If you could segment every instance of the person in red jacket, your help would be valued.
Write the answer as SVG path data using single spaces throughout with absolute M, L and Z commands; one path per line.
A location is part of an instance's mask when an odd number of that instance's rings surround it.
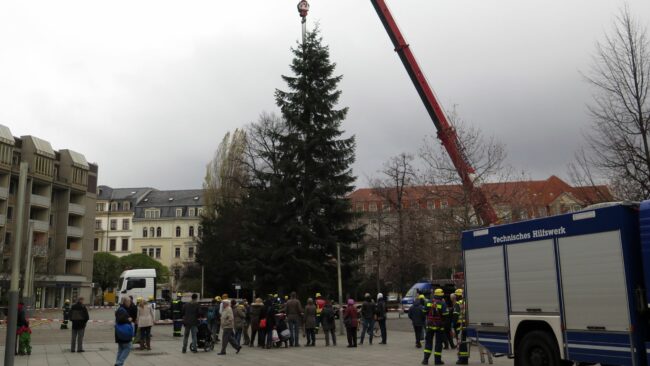
M 316 298 L 315 302 L 316 310 L 316 331 L 317 333 L 322 321 L 321 317 L 321 313 L 324 307 L 327 302 L 325 299 L 323 299 L 320 293 L 316 293 Z
M 348 343 L 348 347 L 357 347 L 357 339 L 358 317 L 357 310 L 353 299 L 348 299 L 347 306 L 345 310 L 343 315 L 344 319 L 344 323 L 346 328 Z

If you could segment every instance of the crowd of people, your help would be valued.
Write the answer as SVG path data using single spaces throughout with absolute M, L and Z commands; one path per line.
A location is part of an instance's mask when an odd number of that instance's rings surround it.
M 246 346 L 268 349 L 283 347 L 301 347 L 301 331 L 307 348 L 316 346 L 316 334 L 322 330 L 327 347 L 337 345 L 336 328 L 338 309 L 336 304 L 317 293 L 315 298 L 307 298 L 304 307 L 295 292 L 283 298 L 271 293 L 264 300 L 258 297 L 251 304 L 246 300 L 229 299 L 227 294 L 215 297 L 207 308 L 201 307 L 197 294 L 193 294 L 189 302 L 182 304 L 180 298 L 175 302 L 179 307 L 178 313 L 184 327 L 182 352 L 186 353 L 189 345 L 190 352 L 198 352 L 199 344 L 203 347 L 221 342 L 220 355 L 225 355 L 229 344 L 238 353 Z M 421 348 L 424 341 L 424 356 L 422 364 L 427 365 L 432 353 L 436 365 L 442 365 L 442 349 L 458 348 L 458 364 L 467 364 L 469 356 L 465 328 L 465 305 L 462 288 L 448 296 L 438 287 L 429 300 L 423 293 L 418 297 L 408 311 L 415 335 L 415 347 Z M 138 298 L 135 302 L 131 297 L 124 297 L 115 313 L 115 341 L 118 347 L 115 365 L 122 366 L 131 351 L 132 344 L 139 344 L 139 350 L 151 350 L 151 331 L 155 317 L 151 299 Z M 349 299 L 340 311 L 347 336 L 347 347 L 354 348 L 367 342 L 372 346 L 376 321 L 380 332 L 380 344 L 387 344 L 387 303 L 381 292 L 374 299 L 366 292 L 363 302 L 358 306 L 353 299 Z M 71 352 L 84 352 L 83 344 L 84 332 L 90 316 L 81 296 L 71 307 L 69 300 L 65 301 L 62 329 L 67 329 L 68 321 L 72 323 Z M 18 307 L 16 355 L 27 355 L 31 353 L 30 339 L 31 331 L 22 302 Z

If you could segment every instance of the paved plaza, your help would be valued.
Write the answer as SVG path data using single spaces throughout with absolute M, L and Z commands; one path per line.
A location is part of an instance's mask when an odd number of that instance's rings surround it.
M 422 358 L 422 350 L 414 348 L 414 335 L 409 331 L 410 323 L 409 319 L 394 317 L 388 320 L 388 345 L 379 345 L 377 339 L 372 346 L 366 344 L 357 348 L 346 348 L 347 343 L 344 336 L 339 336 L 336 347 L 326 347 L 322 334 L 317 337 L 316 347 L 283 348 L 267 350 L 246 347 L 238 354 L 229 346 L 226 357 L 217 355 L 220 344 L 212 352 L 181 353 L 182 338 L 173 338 L 171 325 L 158 325 L 153 328 L 152 351 L 132 351 L 126 364 L 130 366 L 217 365 L 262 365 L 266 366 L 291 364 L 302 365 L 419 365 Z M 85 343 L 85 353 L 70 353 L 70 330 L 59 330 L 60 323 L 55 321 L 39 320 L 32 320 L 32 344 L 33 348 L 31 356 L 16 356 L 15 366 L 61 366 L 65 365 L 84 366 L 96 366 L 115 365 L 116 345 L 113 340 L 112 310 L 91 310 L 90 315 L 95 322 L 89 324 L 86 330 Z M 0 329 L 0 362 L 4 359 L 5 329 L 3 325 Z M 455 364 L 456 358 L 455 351 L 444 351 L 443 358 L 447 364 Z M 502 357 L 493 359 L 495 365 L 511 366 L 513 362 Z M 469 364 L 481 365 L 478 355 L 474 352 Z M 46 318 L 49 313 L 39 313 L 34 316 Z M 57 313 L 50 313 L 53 318 Z M 302 343 L 306 343 L 303 336 Z

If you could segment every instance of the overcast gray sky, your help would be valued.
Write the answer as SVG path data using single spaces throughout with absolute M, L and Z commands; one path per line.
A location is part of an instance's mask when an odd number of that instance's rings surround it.
M 0 4 L 0 123 L 9 126 L 14 135 L 34 135 L 50 141 L 55 149 L 70 148 L 99 164 L 100 183 L 116 187 L 151 186 L 163 189 L 200 188 L 205 166 L 225 133 L 255 120 L 261 111 L 277 112 L 273 96 L 275 88 L 284 88 L 280 75 L 286 73 L 292 56 L 289 51 L 301 34 L 295 0 L 201 1 L 29 1 L 8 0 Z M 533 178 L 545 178 L 552 174 L 565 176 L 566 166 L 590 122 L 585 106 L 591 99 L 591 90 L 579 73 L 588 70 L 596 41 L 602 38 L 624 1 L 608 0 L 532 1 L 386 0 L 442 104 L 449 110 L 455 104 L 461 117 L 507 144 L 510 164 L 528 170 Z M 318 21 L 342 79 L 342 105 L 351 107 L 344 129 L 358 138 L 356 172 L 362 187 L 389 157 L 404 151 L 416 152 L 425 136 L 436 132 L 369 0 L 311 0 L 309 27 Z M 632 11 L 646 27 L 650 22 L 650 0 L 628 0 Z

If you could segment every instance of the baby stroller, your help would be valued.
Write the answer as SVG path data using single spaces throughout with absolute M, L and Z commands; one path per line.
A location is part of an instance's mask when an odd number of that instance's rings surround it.
M 283 342 L 285 348 L 288 348 L 288 342 L 290 338 L 290 332 L 287 325 L 286 319 L 286 315 L 284 313 L 275 314 L 277 318 L 276 323 L 276 330 L 278 335 L 278 339 L 274 341 L 274 346 L 277 348 L 281 347 Z
M 211 332 L 207 322 L 207 320 L 201 320 L 198 327 L 197 338 L 197 344 L 198 348 L 203 348 L 206 352 L 210 351 L 214 349 L 214 341 L 212 338 Z

